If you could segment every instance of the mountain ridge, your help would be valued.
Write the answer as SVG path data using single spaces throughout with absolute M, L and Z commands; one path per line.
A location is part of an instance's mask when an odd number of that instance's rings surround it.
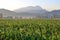
M 53 18 L 51 17 L 56 18 L 60 18 L 60 10 L 57 10 L 49 11 L 40 7 L 41 6 L 28 6 L 30 7 L 26 7 L 19 9 L 18 8 L 16 12 L 16 10 L 12 11 L 5 9 L 0 9 L 0 13 L 3 13 L 4 16 L 10 16 L 23 17 L 32 17 L 45 18 Z

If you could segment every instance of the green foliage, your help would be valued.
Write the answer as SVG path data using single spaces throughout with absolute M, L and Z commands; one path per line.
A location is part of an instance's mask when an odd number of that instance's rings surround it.
M 33 19 L 17 19 L 19 20 L 15 19 L 0 19 L 0 40 L 60 40 L 60 20 L 47 20 Z

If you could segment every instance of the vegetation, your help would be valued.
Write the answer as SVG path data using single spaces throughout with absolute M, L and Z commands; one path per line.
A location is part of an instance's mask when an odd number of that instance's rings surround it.
M 8 19 L 0 19 L 0 40 L 60 40 L 60 20 L 47 20 L 33 19 L 18 19 L 20 20 L 14 19 L 15 20 L 11 19 L 10 20 Z

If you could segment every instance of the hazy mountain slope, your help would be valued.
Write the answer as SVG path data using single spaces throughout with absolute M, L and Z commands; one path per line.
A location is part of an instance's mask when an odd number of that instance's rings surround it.
M 39 6 L 32 7 L 34 6 L 31 6 L 27 7 L 14 10 L 16 12 L 20 14 L 21 15 L 23 15 L 28 16 L 26 15 L 33 16 L 41 17 L 44 18 L 42 17 L 47 18 L 60 18 L 60 10 L 56 10 L 50 11 L 50 12 L 44 9 Z
M 34 6 L 28 6 L 30 7 L 26 7 L 22 8 L 12 11 L 4 9 L 0 9 L 0 13 L 2 13 L 4 17 L 8 16 L 12 16 L 21 17 L 33 17 L 46 18 L 60 18 L 60 10 L 56 10 L 50 11 L 50 12 L 38 6 L 32 7 Z
M 13 11 L 18 12 L 25 12 L 33 10 L 42 10 L 42 8 L 38 6 L 32 7 L 34 6 L 27 6 L 29 7 L 20 8 Z
M 16 16 L 17 13 L 6 9 L 0 9 L 0 13 L 4 14 L 2 15 L 5 16 Z
M 27 7 L 26 7 L 14 10 L 16 12 L 23 16 L 23 15 L 28 16 L 28 15 L 31 16 L 35 16 L 42 15 L 46 15 L 44 13 L 48 12 L 48 11 L 44 9 L 39 6 L 29 6 Z
M 47 14 L 51 17 L 52 16 L 54 18 L 60 18 L 60 10 L 54 10 L 50 12 Z
M 14 10 L 15 12 L 20 13 L 26 12 L 29 13 L 43 13 L 48 11 L 44 9 L 39 6 L 33 6 L 35 7 L 31 6 L 27 6 L 29 7 L 26 7 Z

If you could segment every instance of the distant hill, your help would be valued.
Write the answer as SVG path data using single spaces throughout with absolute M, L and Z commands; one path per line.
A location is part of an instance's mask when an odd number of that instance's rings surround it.
M 23 16 L 35 16 L 42 15 L 46 15 L 44 13 L 48 12 L 48 11 L 44 9 L 39 6 L 29 6 L 27 7 L 21 8 L 14 10 L 16 12 Z
M 20 8 L 13 11 L 12 11 L 5 9 L 0 9 L 0 13 L 2 13 L 4 17 L 12 16 L 13 18 L 13 16 L 18 17 L 31 17 L 44 18 L 60 18 L 60 10 L 56 10 L 50 11 L 50 12 L 45 9 L 44 9 L 39 6 L 27 6 L 29 7 Z
M 53 18 L 60 18 L 60 10 L 54 10 L 52 11 L 46 14 L 49 14 L 47 15 Z
M 16 16 L 17 13 L 16 12 L 5 9 L 0 9 L 0 13 L 2 13 L 4 17 L 11 16 Z
M 29 7 L 20 8 L 13 11 L 20 13 L 22 12 L 33 13 L 43 13 L 48 11 L 44 9 L 39 6 L 27 6 Z

